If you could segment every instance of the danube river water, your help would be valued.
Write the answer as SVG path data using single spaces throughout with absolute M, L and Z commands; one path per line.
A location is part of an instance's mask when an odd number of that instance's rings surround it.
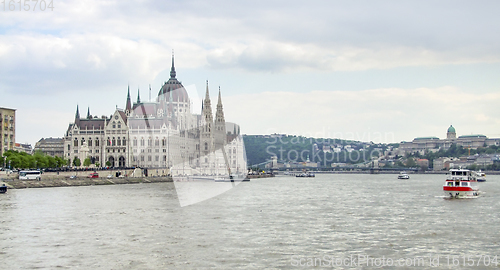
M 0 269 L 204 269 L 209 268 L 232 269 L 288 269 L 314 267 L 318 268 L 357 269 L 389 268 L 398 269 L 498 269 L 500 249 L 500 176 L 488 176 L 488 182 L 478 183 L 483 194 L 477 199 L 446 200 L 441 193 L 445 175 L 411 175 L 411 180 L 398 180 L 396 175 L 370 175 L 326 174 L 311 178 L 278 177 L 244 182 L 222 194 L 181 208 L 175 184 L 169 183 L 31 189 L 10 190 L 0 196 Z M 194 182 L 189 185 L 204 187 L 205 183 Z

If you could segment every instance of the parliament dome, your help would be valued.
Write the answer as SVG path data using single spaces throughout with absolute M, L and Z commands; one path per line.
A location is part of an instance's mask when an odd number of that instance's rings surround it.
M 170 73 L 170 79 L 166 82 L 164 84 L 161 88 L 158 94 L 159 99 L 162 95 L 165 96 L 161 99 L 170 100 L 170 99 L 174 102 L 189 102 L 188 94 L 181 82 L 177 80 L 175 68 L 174 63 L 174 58 L 172 54 L 172 65 Z

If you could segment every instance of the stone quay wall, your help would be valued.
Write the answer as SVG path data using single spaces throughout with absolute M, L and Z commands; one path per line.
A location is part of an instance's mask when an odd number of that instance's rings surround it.
M 161 171 L 152 170 L 148 171 L 148 177 L 144 177 L 144 172 L 140 169 L 130 170 L 111 170 L 97 171 L 100 177 L 94 178 L 88 178 L 92 171 L 88 171 L 54 172 L 47 172 L 42 174 L 40 181 L 32 180 L 18 180 L 19 177 L 17 173 L 7 174 L 0 174 L 0 185 L 4 184 L 10 189 L 33 188 L 54 187 L 77 186 L 103 185 L 124 184 L 150 183 L 165 182 L 171 182 L 173 181 L 171 177 L 163 175 Z M 119 172 L 121 176 L 116 178 L 116 172 Z

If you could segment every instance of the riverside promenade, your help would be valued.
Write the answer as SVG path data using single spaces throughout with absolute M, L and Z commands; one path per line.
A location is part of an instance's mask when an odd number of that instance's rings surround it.
M 54 172 L 43 173 L 40 181 L 32 180 L 19 180 L 18 173 L 6 174 L 0 174 L 0 185 L 5 184 L 10 189 L 36 188 L 55 187 L 80 186 L 103 185 L 128 184 L 146 183 L 173 182 L 172 178 L 168 176 L 154 175 L 147 177 L 143 175 L 142 170 L 114 170 L 98 171 L 100 177 L 94 178 L 89 178 L 90 171 L 67 172 L 53 173 Z M 124 177 L 115 177 L 118 171 Z

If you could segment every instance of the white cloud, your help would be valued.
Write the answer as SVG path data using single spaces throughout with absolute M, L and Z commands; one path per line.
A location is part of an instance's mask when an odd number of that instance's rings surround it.
M 272 92 L 239 95 L 225 98 L 224 103 L 226 119 L 239 122 L 243 127 L 242 132 L 252 134 L 284 133 L 302 135 L 310 135 L 361 140 L 378 140 L 384 142 L 392 142 L 412 139 L 421 136 L 435 136 L 443 138 L 448 125 L 452 124 L 457 128 L 458 136 L 472 133 L 491 134 L 498 134 L 497 129 L 500 119 L 500 109 L 496 106 L 500 101 L 500 93 L 488 94 L 470 94 L 451 87 L 408 89 L 375 89 L 360 91 L 314 91 L 306 93 Z M 482 109 L 479 114 L 475 110 L 479 105 Z
M 252 91 L 253 94 L 241 95 L 239 106 L 229 104 L 227 117 L 238 123 L 243 119 L 242 127 L 250 133 L 265 133 L 268 127 L 291 133 L 326 128 L 351 132 L 398 131 L 397 138 L 408 140 L 415 136 L 436 134 L 451 123 L 464 126 L 464 133 L 499 133 L 491 130 L 498 125 L 497 96 L 486 92 L 497 92 L 496 65 L 485 65 L 468 79 L 465 86 L 451 79 L 464 75 L 455 73 L 454 67 L 475 63 L 500 63 L 498 47 L 500 36 L 492 34 L 500 30 L 497 13 L 500 1 L 485 1 L 480 4 L 451 1 L 428 2 L 424 1 L 308 1 L 237 2 L 222 0 L 208 2 L 192 1 L 109 1 L 83 0 L 55 2 L 52 12 L 4 12 L 0 18 L 0 91 L 4 107 L 16 107 L 21 115 L 32 106 L 41 109 L 60 106 L 58 115 L 73 114 L 76 104 L 102 109 L 102 114 L 109 114 L 116 103 L 124 104 L 126 86 L 130 84 L 133 97 L 138 86 L 147 92 L 149 82 L 157 89 L 157 81 L 167 80 L 162 74 L 170 68 L 171 49 L 175 49 L 178 78 L 183 80 L 182 69 L 196 70 L 189 74 L 186 84 L 202 82 L 218 75 L 217 81 L 231 81 L 230 91 Z M 424 70 L 428 80 L 421 81 L 419 75 L 411 73 L 415 69 L 400 67 L 417 67 Z M 440 73 L 433 79 L 432 67 L 441 66 Z M 321 80 L 313 81 L 307 74 L 320 74 Z M 470 106 L 481 106 L 480 112 L 468 111 Z M 254 122 L 247 114 L 251 115 L 266 122 Z M 315 89 L 344 91 L 310 92 Z M 352 90 L 386 87 L 372 90 L 354 91 Z M 394 79 L 396 70 L 402 79 Z M 352 83 L 353 79 L 369 84 Z M 381 74 L 392 79 L 377 78 Z M 346 73 L 351 79 L 342 80 Z M 28 124 L 20 122 L 18 128 Z
M 83 90 L 87 92 L 103 86 L 115 83 L 125 84 L 129 81 L 144 83 L 151 80 L 162 70 L 170 65 L 170 52 L 166 52 L 158 45 L 146 40 L 134 41 L 113 36 L 109 37 L 98 35 L 70 35 L 62 38 L 43 35 L 26 35 L 24 36 L 11 36 L 7 38 L 0 38 L 0 45 L 6 52 L 0 56 L 0 61 L 7 64 L 0 66 L 2 81 L 7 82 L 7 91 L 19 91 L 19 87 L 33 93 L 49 93 L 54 91 Z M 44 89 L 39 88 L 44 85 L 48 87 Z

